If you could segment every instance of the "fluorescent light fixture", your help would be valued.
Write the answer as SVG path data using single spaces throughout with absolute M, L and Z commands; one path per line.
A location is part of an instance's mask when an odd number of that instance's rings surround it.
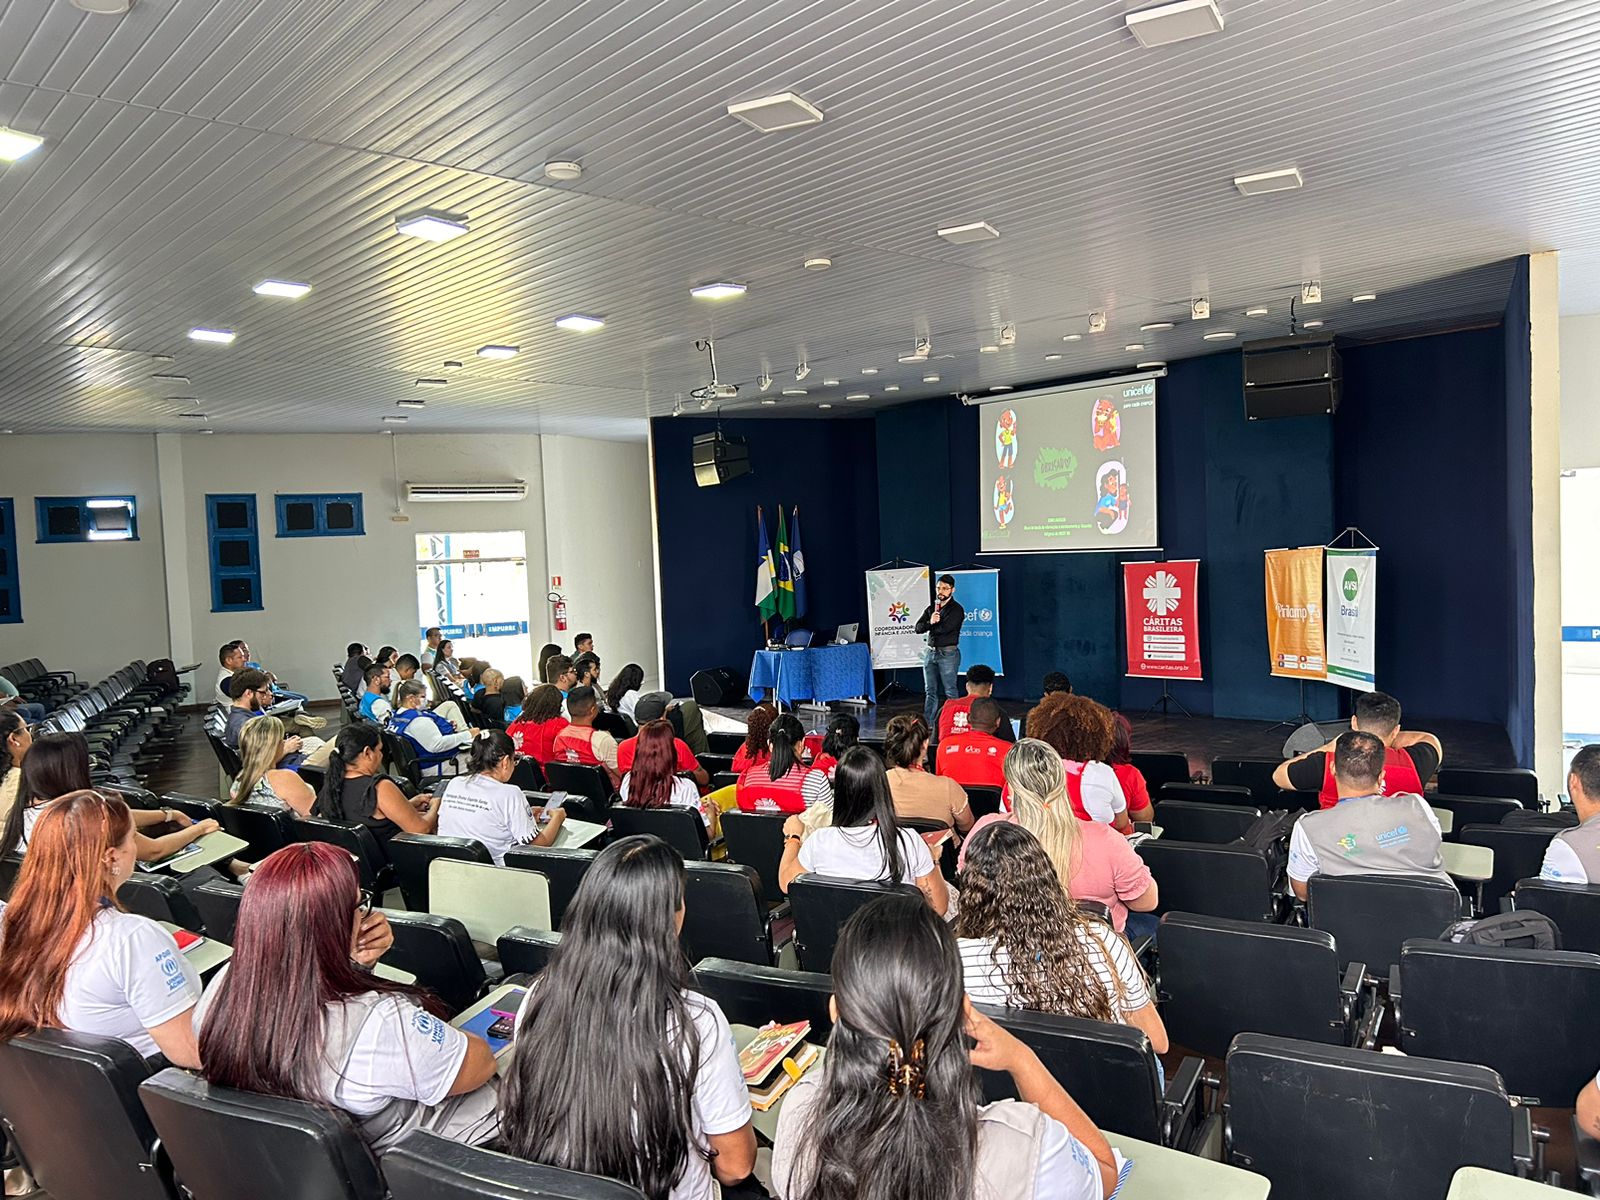
M 259 295 L 282 298 L 301 298 L 312 289 L 310 284 L 271 279 L 266 279 L 253 286 L 253 292 Z
M 476 352 L 479 357 L 490 360 L 506 360 L 515 357 L 519 352 L 519 347 L 503 345 L 485 345 Z
M 205 428 L 198 431 L 201 435 L 214 435 L 217 431 L 212 428 Z
M 1050 353 L 1045 355 L 1044 356 L 1044 360 L 1048 362 L 1060 361 L 1064 356 L 1060 353 Z
M 190 377 L 176 374 L 155 374 L 150 377 L 155 380 L 159 380 L 164 382 L 187 385 L 190 383 Z
M 734 298 L 745 294 L 747 290 L 747 285 L 741 283 L 725 282 L 715 282 L 696 286 L 691 288 L 691 296 L 699 299 L 718 300 Z
M 88 509 L 108 509 L 129 508 L 127 500 L 114 499 L 91 499 L 85 502 Z
M 1308 329 L 1321 329 L 1324 325 L 1323 320 L 1311 320 L 1303 323 L 1303 328 Z
M 851 401 L 858 401 L 870 399 L 870 394 L 866 393 L 853 393 L 845 395 L 846 400 Z
M 808 395 L 808 390 L 801 388 L 786 388 L 781 391 L 782 396 L 804 396 Z
M 1244 315 L 1248 317 L 1260 317 L 1269 315 L 1269 311 L 1268 307 L 1258 306 L 1245 310 Z
M 894 385 L 886 385 L 883 390 L 887 393 L 897 392 L 901 390 L 899 385 Z
M 1150 370 L 1164 368 L 1167 366 L 1166 361 L 1147 361 L 1136 363 L 1136 369 L 1143 370 Z
M 417 387 L 428 388 L 441 388 L 449 386 L 449 380 L 442 378 L 420 378 L 415 381 Z
M 861 374 L 868 376 L 879 374 L 879 368 L 868 367 L 870 368 L 863 368 Z
M 71 6 L 88 13 L 100 15 L 119 15 L 127 13 L 131 6 L 132 0 L 70 0 Z
M 464 363 L 458 360 L 447 360 L 442 363 L 442 368 L 448 371 L 454 371 L 463 369 Z
M 941 381 L 941 376 L 937 374 L 927 374 L 922 377 L 922 381 L 925 383 L 937 383 Z
M 984 220 L 960 225 L 938 229 L 937 236 L 952 244 L 959 245 L 997 239 L 1001 236 L 998 230 Z
M 190 330 L 188 335 L 190 339 L 195 341 L 219 344 L 229 344 L 235 340 L 235 331 L 197 327 Z
M 0 161 L 12 162 L 20 160 L 38 149 L 43 143 L 43 138 L 4 126 L 0 126 Z
M 997 353 L 1000 347 L 998 345 L 991 344 L 979 346 L 980 353 L 988 354 L 989 353 Z
M 1352 297 L 1352 303 L 1363 303 L 1375 301 L 1378 295 L 1371 293 L 1363 293 Z
M 927 360 L 928 354 L 914 351 L 901 353 L 897 356 L 897 361 L 902 364 L 910 364 L 924 362 Z
M 994 385 L 989 390 L 993 393 L 1011 392 L 1015 388 L 1011 385 Z
M 391 414 L 389 415 L 384 415 L 381 419 L 383 423 L 392 424 L 402 424 L 408 421 L 408 416 L 401 414 Z
M 180 412 L 176 414 L 177 418 L 195 421 L 204 421 L 208 420 L 208 414 L 201 412 Z
M 1297 166 L 1240 176 L 1233 178 L 1234 185 L 1241 194 L 1245 196 L 1300 189 L 1303 185 L 1303 178 Z
M 426 402 L 423 397 L 414 395 L 400 398 L 396 402 L 397 407 L 408 408 L 416 408 L 418 409 L 426 407 Z
M 1224 28 L 1224 18 L 1215 0 L 1176 0 L 1127 14 L 1124 19 L 1128 29 L 1144 48 L 1152 48 L 1222 32 Z
M 784 92 L 773 95 L 727 105 L 725 112 L 760 132 L 767 133 L 818 123 L 825 119 L 822 111 L 792 92 Z
M 841 381 L 836 378 L 825 378 L 823 381 L 824 386 L 831 387 L 835 387 L 839 386 Z
M 764 405 L 774 405 L 778 403 L 777 398 L 763 398 L 760 402 Z
M 832 408 L 832 405 L 829 403 L 819 403 L 818 408 L 822 410 L 827 410 Z
M 1062 340 L 1066 342 L 1074 342 L 1082 340 L 1083 334 L 1073 333 L 1064 336 Z
M 397 233 L 436 242 L 446 241 L 469 232 L 468 218 L 463 215 L 425 210 L 396 217 L 394 226 Z
M 1175 327 L 1173 322 L 1162 321 L 1158 322 L 1147 323 L 1140 326 L 1140 332 L 1147 332 L 1171 330 Z
M 1145 348 L 1143 343 L 1132 343 L 1124 346 L 1125 352 L 1142 352 Z
M 1203 340 L 1212 341 L 1230 340 L 1237 336 L 1234 331 L 1214 331 L 1203 334 Z
M 556 320 L 555 325 L 559 328 L 571 331 L 582 332 L 591 332 L 604 328 L 605 322 L 603 318 L 579 314 L 569 314 Z

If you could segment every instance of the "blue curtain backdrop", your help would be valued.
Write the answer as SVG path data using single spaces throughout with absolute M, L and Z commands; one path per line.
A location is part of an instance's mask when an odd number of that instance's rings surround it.
M 1518 764 L 1530 769 L 1534 764 L 1534 735 L 1533 524 L 1531 442 L 1531 324 L 1528 259 L 1519 258 L 1501 325 L 1504 344 L 1504 459 L 1506 463 L 1504 517 L 1498 532 L 1505 546 L 1501 557 L 1485 558 L 1476 576 L 1487 576 L 1495 563 L 1507 592 L 1510 619 L 1504 627 L 1482 630 L 1489 650 L 1501 643 L 1509 657 L 1506 724 Z

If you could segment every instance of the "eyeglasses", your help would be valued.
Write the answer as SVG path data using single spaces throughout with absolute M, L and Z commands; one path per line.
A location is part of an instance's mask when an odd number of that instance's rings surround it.
M 358 902 L 357 911 L 359 915 L 365 917 L 372 912 L 374 905 L 374 896 L 371 890 L 363 888 L 360 892 Z

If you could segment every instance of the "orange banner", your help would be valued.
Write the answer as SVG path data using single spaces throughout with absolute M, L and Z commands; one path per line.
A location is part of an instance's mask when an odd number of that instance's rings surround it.
M 1265 595 L 1271 674 L 1290 678 L 1326 680 L 1326 643 L 1322 595 L 1323 546 L 1265 551 Z

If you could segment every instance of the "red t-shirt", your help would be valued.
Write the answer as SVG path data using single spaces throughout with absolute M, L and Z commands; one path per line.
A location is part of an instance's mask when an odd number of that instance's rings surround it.
M 1146 808 L 1151 804 L 1146 781 L 1137 767 L 1130 763 L 1110 764 L 1123 790 L 1126 801 L 1127 809 L 1130 813 Z
M 700 769 L 700 764 L 689 747 L 682 739 L 674 738 L 676 757 L 675 773 L 692 773 Z M 624 774 L 631 769 L 637 749 L 637 735 L 618 744 L 618 771 Z
M 818 753 L 811 763 L 812 769 L 823 771 L 831 781 L 838 761 L 834 756 L 824 753 Z
M 553 740 L 570 723 L 567 718 L 559 716 L 544 722 L 516 722 L 506 730 L 521 753 L 543 764 L 554 761 Z
M 765 747 L 758 751 L 756 755 L 750 755 L 746 747 L 742 744 L 732 759 L 731 770 L 738 773 L 742 773 L 751 766 L 759 765 L 768 761 L 770 757 L 770 753 Z
M 1423 779 L 1410 753 L 1404 748 L 1386 747 L 1384 767 L 1381 778 L 1381 794 L 1387 797 L 1404 793 L 1422 795 L 1424 787 Z M 1319 807 L 1328 810 L 1338 805 L 1338 794 L 1332 768 L 1333 754 L 1324 753 L 1323 780 L 1319 795 Z M 1431 753 L 1433 747 L 1424 745 L 1423 749 Z
M 945 737 L 940 742 L 936 758 L 937 773 L 965 786 L 1004 787 L 1003 761 L 1012 744 L 990 734 L 975 732 L 962 732 Z
M 941 742 L 950 736 L 967 733 L 968 728 L 970 709 L 975 697 L 966 696 L 946 700 L 938 715 L 938 739 Z

